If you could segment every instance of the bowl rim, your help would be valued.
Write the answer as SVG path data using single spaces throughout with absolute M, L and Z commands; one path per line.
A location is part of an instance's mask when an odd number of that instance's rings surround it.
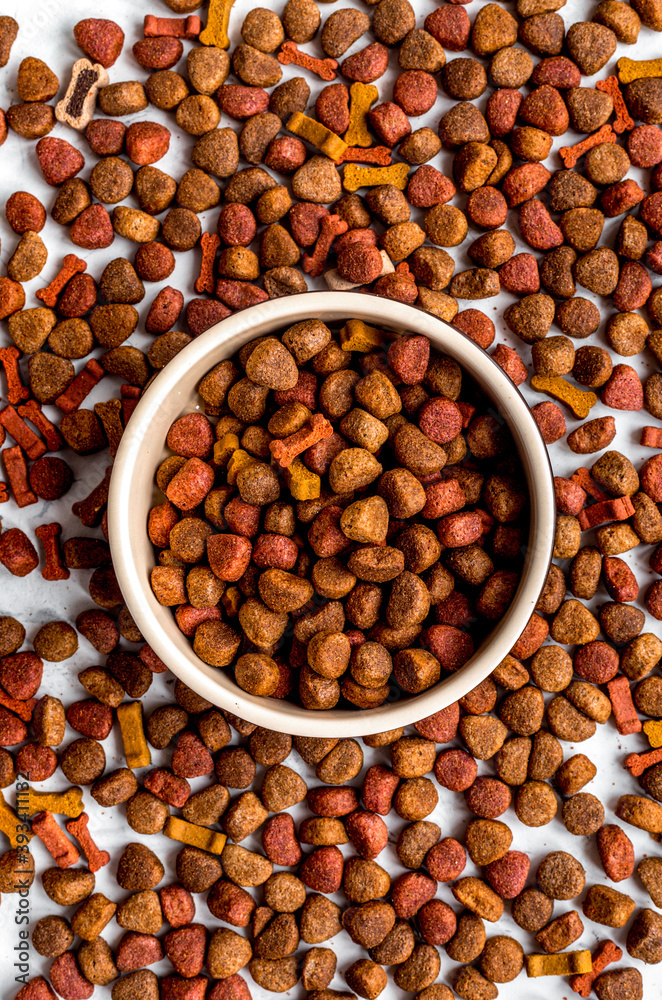
M 108 499 L 108 533 L 113 565 L 123 598 L 144 639 L 180 680 L 213 704 L 256 725 L 293 735 L 327 737 L 369 735 L 411 724 L 429 716 L 458 700 L 488 677 L 515 644 L 534 611 L 547 577 L 552 554 L 556 514 L 552 466 L 540 430 L 522 393 L 492 357 L 465 334 L 425 310 L 363 292 L 311 291 L 267 301 L 230 315 L 194 339 L 155 378 L 140 399 L 125 430 L 115 458 Z M 429 337 L 436 349 L 456 359 L 498 406 L 515 440 L 529 488 L 529 536 L 520 583 L 509 609 L 463 667 L 424 692 L 370 709 L 312 711 L 285 700 L 248 695 L 225 670 L 209 666 L 197 657 L 189 640 L 178 628 L 172 610 L 156 602 L 148 578 L 154 562 L 146 558 L 152 547 L 146 533 L 146 519 L 135 517 L 136 482 L 151 468 L 149 484 L 153 488 L 153 473 L 164 456 L 165 433 L 156 440 L 150 432 L 156 416 L 170 423 L 190 407 L 191 396 L 203 375 L 222 360 L 232 357 L 245 342 L 313 317 L 334 322 L 354 317 L 399 332 L 414 332 Z M 150 493 L 146 513 L 154 502 Z

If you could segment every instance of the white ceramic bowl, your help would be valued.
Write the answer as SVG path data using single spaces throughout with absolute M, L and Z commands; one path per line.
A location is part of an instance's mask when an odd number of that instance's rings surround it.
M 113 564 L 126 604 L 147 642 L 181 680 L 212 703 L 258 725 L 294 735 L 345 737 L 373 734 L 415 722 L 451 704 L 485 679 L 515 644 L 534 609 L 548 573 L 555 527 L 555 510 L 553 478 L 545 444 L 524 398 L 498 365 L 467 336 L 424 311 L 370 294 L 316 291 L 272 300 L 233 314 L 195 339 L 161 372 L 142 397 L 126 429 L 116 456 L 109 497 L 109 535 Z M 506 419 L 520 456 L 530 495 L 530 528 L 528 546 L 519 587 L 509 610 L 462 669 L 416 697 L 405 698 L 369 711 L 341 710 L 312 711 L 285 701 L 252 696 L 242 691 L 226 671 L 207 665 L 197 657 L 188 638 L 180 632 L 170 608 L 159 605 L 150 588 L 150 572 L 154 564 L 154 551 L 146 532 L 149 508 L 161 498 L 155 485 L 155 471 L 168 452 L 164 443 L 169 426 L 179 415 L 199 409 L 197 384 L 216 363 L 235 354 L 250 339 L 282 330 L 312 316 L 331 323 L 356 318 L 399 332 L 415 332 L 427 336 L 437 349 L 456 359 L 492 400 Z

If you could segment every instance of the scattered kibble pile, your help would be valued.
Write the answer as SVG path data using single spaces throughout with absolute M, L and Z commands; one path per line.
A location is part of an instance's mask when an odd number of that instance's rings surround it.
M 199 383 L 201 401 L 211 413 L 231 411 L 214 422 L 198 411 L 178 418 L 169 429 L 165 442 L 172 454 L 160 464 L 155 478 L 165 500 L 150 510 L 148 537 L 160 551 L 150 582 L 159 603 L 173 608 L 178 627 L 192 639 L 194 651 L 209 665 L 227 667 L 241 689 L 255 695 L 293 698 L 309 709 L 330 709 L 342 699 L 361 709 L 377 708 L 390 697 L 419 694 L 464 665 L 486 632 L 505 615 L 515 593 L 528 538 L 528 492 L 514 443 L 505 423 L 454 360 L 431 350 L 429 339 L 419 335 L 395 336 L 357 320 L 349 320 L 335 337 L 321 320 L 304 320 L 275 336 L 252 339 L 233 360 L 220 361 Z
M 306 289 L 308 279 L 410 302 L 454 324 L 491 354 L 516 383 L 549 397 L 533 408 L 543 435 L 588 463 L 557 482 L 555 561 L 536 612 L 510 655 L 462 701 L 412 727 L 365 738 L 371 765 L 357 739 L 299 739 L 263 730 L 215 708 L 181 684 L 144 719 L 141 700 L 165 666 L 144 642 L 119 593 L 103 533 L 110 471 L 71 511 L 88 533 L 63 539 L 56 519 L 35 528 L 42 557 L 23 528 L 2 526 L 0 564 L 18 579 L 36 571 L 53 584 L 89 570 L 90 610 L 44 624 L 25 651 L 25 629 L 15 618 L 0 618 L 0 782 L 10 799 L 17 772 L 46 785 L 0 803 L 2 908 L 16 900 L 17 875 L 30 884 L 38 874 L 25 837 L 37 838 L 54 861 L 38 875 L 54 911 L 32 927 L 31 947 L 50 961 L 47 979 L 36 975 L 17 992 L 21 1000 L 86 1000 L 99 985 L 117 1000 L 250 1000 L 251 985 L 281 993 L 301 984 L 316 1000 L 375 999 L 390 984 L 420 1000 L 491 1000 L 520 974 L 566 976 L 557 995 L 642 1000 L 642 965 L 662 962 L 662 858 L 654 852 L 662 831 L 662 640 L 646 627 L 644 611 L 662 621 L 662 581 L 641 588 L 630 562 L 644 551 L 654 575 L 662 572 L 662 427 L 642 425 L 640 444 L 654 453 L 642 463 L 613 448 L 620 410 L 662 420 L 662 375 L 641 379 L 639 361 L 662 361 L 662 291 L 652 283 L 662 264 L 662 61 L 614 58 L 617 49 L 662 28 L 662 0 L 601 0 L 590 20 L 564 25 L 562 0 L 517 0 L 513 10 L 486 2 L 470 17 L 462 4 L 441 4 L 421 20 L 408 0 L 329 10 L 302 0 L 249 11 L 228 53 L 229 0 L 211 0 L 200 18 L 194 0 L 168 0 L 176 18 L 149 13 L 133 51 L 141 79 L 115 78 L 125 32 L 111 20 L 87 18 L 73 28 L 81 55 L 62 82 L 37 53 L 10 62 L 19 25 L 0 15 L 0 67 L 10 75 L 18 100 L 0 114 L 0 143 L 29 142 L 54 203 L 18 189 L 4 203 L 5 218 L 17 237 L 0 281 L 3 387 L 0 431 L 6 511 L 48 501 L 60 513 L 80 462 L 107 449 L 111 461 L 142 389 L 191 339 L 237 308 Z M 268 471 L 264 426 L 232 411 L 230 379 L 227 409 L 217 401 L 218 456 L 243 477 L 256 465 Z M 609 802 L 585 790 L 598 772 L 589 755 L 573 748 L 613 721 L 621 737 L 648 738 L 650 749 L 626 754 Z M 356 364 L 333 330 L 322 371 L 304 365 L 311 400 L 327 378 L 357 376 L 347 398 L 386 367 Z M 81 637 L 99 654 L 78 676 L 83 698 L 66 705 L 42 685 L 44 663 L 67 663 Z M 479 590 L 461 577 L 462 549 L 452 549 L 450 623 L 466 641 Z M 583 838 L 572 852 L 550 849 L 536 865 L 517 845 L 510 823 Z M 407 426 L 439 447 L 421 422 L 425 408 L 447 394 L 420 378 L 414 392 L 395 385 Z M 137 309 L 150 282 L 166 282 L 188 250 L 201 262 L 194 289 L 163 286 L 153 298 L 143 325 Z M 470 821 L 458 840 L 431 821 L 441 790 L 462 794 Z M 155 845 L 127 841 L 113 859 L 102 845 L 108 830 L 83 810 L 91 801 Z M 48 267 L 51 225 L 67 230 L 73 248 L 29 305 L 25 287 Z M 513 298 L 502 317 L 519 349 L 500 343 L 488 312 L 460 303 L 491 299 L 501 290 Z M 177 180 L 156 166 L 181 132 L 192 138 L 191 167 Z M 214 511 L 246 526 L 247 505 L 238 490 Z M 242 406 L 264 396 L 246 358 Z M 118 238 L 122 251 L 93 277 L 87 265 Z M 219 585 L 193 565 L 186 583 L 197 596 Z M 120 737 L 126 766 L 108 770 L 105 742 Z M 508 904 L 520 937 L 489 932 Z M 458 461 L 449 465 L 463 492 L 478 471 Z M 96 891 L 97 873 L 109 866 L 119 890 Z M 386 870 L 389 829 L 396 833 L 397 876 Z M 635 848 L 626 829 L 652 834 L 650 853 Z M 294 398 L 311 413 L 297 430 L 333 416 Z M 216 232 L 204 232 L 200 216 L 219 206 Z M 366 953 L 348 966 L 341 956 L 348 940 Z M 440 983 L 441 948 L 458 969 Z M 143 328 L 153 339 L 146 353 L 129 340 Z M 494 559 L 498 524 L 477 558 Z M 440 102 L 435 128 L 414 126 Z M 106 400 L 86 409 L 85 399 L 112 384 Z M 270 510 L 276 532 L 288 538 L 280 508 Z M 605 877 L 585 885 L 595 855 Z M 476 265 L 455 274 L 456 261 L 446 248 Z M 172 969 L 158 978 L 150 967 L 165 957 Z M 592 933 L 601 938 L 591 952 L 576 943 Z M 398 74 L 390 94 L 382 81 L 390 65 Z M 311 632 L 315 664 L 328 653 Z M 163 846 L 180 844 L 173 871 Z M 226 605 L 240 581 L 224 581 Z M 451 178 L 433 165 L 452 158 Z M 179 545 L 200 544 L 205 528 Z M 637 907 L 642 885 L 651 902 Z M 570 129 L 569 144 L 550 152 Z

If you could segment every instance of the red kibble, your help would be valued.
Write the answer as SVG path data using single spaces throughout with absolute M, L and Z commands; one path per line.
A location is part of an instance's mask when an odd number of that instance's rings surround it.
M 468 336 L 481 347 L 486 350 L 493 342 L 495 335 L 495 327 L 493 321 L 484 313 L 477 309 L 469 308 L 458 313 L 453 320 L 452 325 Z
M 201 413 L 190 413 L 176 420 L 169 429 L 166 440 L 167 446 L 178 455 L 188 458 L 204 458 L 210 454 L 215 440 L 214 431 L 209 419 Z
M 175 775 L 185 778 L 197 778 L 211 773 L 214 769 L 214 763 L 209 751 L 200 738 L 193 733 L 184 732 L 177 739 L 172 756 L 171 766 Z
M 193 897 L 189 891 L 179 884 L 173 884 L 159 888 L 159 894 L 163 915 L 166 921 L 173 927 L 183 926 L 191 922 L 195 914 L 195 905 Z
M 153 935 L 129 932 L 121 938 L 116 950 L 115 961 L 118 971 L 127 972 L 146 967 L 159 961 L 163 958 L 163 951 L 160 941 Z
M 84 736 L 100 741 L 106 739 L 111 732 L 113 719 L 112 709 L 107 705 L 102 704 L 92 699 L 72 703 L 68 708 L 66 714 L 67 721 L 74 730 Z
M 593 684 L 604 684 L 611 680 L 618 672 L 620 661 L 619 654 L 612 646 L 602 641 L 594 641 L 577 648 L 574 657 L 574 670 L 580 678 Z
M 455 702 L 428 717 L 415 723 L 414 727 L 421 736 L 440 744 L 449 742 L 455 738 L 459 721 L 459 703 Z
M 145 323 L 145 328 L 148 333 L 159 334 L 169 331 L 176 323 L 182 310 L 184 302 L 183 294 L 169 285 L 160 290 L 150 307 Z M 192 300 L 187 310 L 187 319 L 190 329 L 189 311 L 196 301 L 203 301 L 208 302 L 208 300 Z M 228 315 L 229 311 L 219 303 L 209 303 L 209 305 L 217 306 L 224 310 L 224 314 Z M 196 334 L 192 328 L 191 333 Z
M 465 801 L 469 809 L 476 815 L 485 819 L 496 819 L 507 810 L 511 802 L 511 793 L 509 788 L 504 782 L 492 777 L 481 776 L 476 778 L 475 782 L 465 793 Z
M 641 486 L 651 499 L 657 503 L 662 501 L 662 455 L 656 455 L 646 461 L 641 468 L 640 473 Z M 1 540 L 3 536 L 0 536 L 0 542 Z
M 92 250 L 105 248 L 111 245 L 114 239 L 114 231 L 110 217 L 104 206 L 96 203 L 89 206 L 75 219 L 70 228 L 69 233 L 70 239 L 73 244 L 84 249 Z
M 46 182 L 53 186 L 57 186 L 74 177 L 78 174 L 85 164 L 84 156 L 75 147 L 65 140 L 48 136 L 39 140 L 35 148 L 39 164 Z
M 440 753 L 435 764 L 435 777 L 440 785 L 456 792 L 465 791 L 473 784 L 477 775 L 477 763 L 465 750 L 453 748 Z
M 439 882 L 445 883 L 452 881 L 460 876 L 466 865 L 466 851 L 462 844 L 454 838 L 446 837 L 433 846 L 427 854 L 425 860 L 425 864 L 430 875 Z
M 471 27 L 470 21 L 467 13 L 462 6 L 453 3 L 438 7 L 425 18 L 424 27 L 439 43 L 444 49 L 455 52 L 462 51 L 467 48 Z
M 122 121 L 101 119 L 95 119 L 90 121 L 85 130 L 85 136 L 92 151 L 99 156 L 119 155 L 123 150 L 127 127 Z
M 216 99 L 222 112 L 237 120 L 245 120 L 253 116 L 267 111 L 269 106 L 269 94 L 261 88 L 236 84 L 224 84 L 217 89 Z
M 498 344 L 490 356 L 494 359 L 494 360 L 511 379 L 516 386 L 523 384 L 528 377 L 528 371 L 526 366 L 517 352 L 505 344 Z
M 426 629 L 424 635 L 424 640 L 431 653 L 438 659 L 443 669 L 451 672 L 460 668 L 474 653 L 474 644 L 470 635 L 454 627 L 442 624 L 438 624 Z
M 338 891 L 341 885 L 344 865 L 343 855 L 337 847 L 333 846 L 319 847 L 305 858 L 299 870 L 299 876 L 306 886 L 314 892 L 329 894 Z
M 505 290 L 520 295 L 534 294 L 540 290 L 540 279 L 537 260 L 534 256 L 528 253 L 515 254 L 499 268 L 499 276 L 501 287 Z
M 235 974 L 222 980 L 216 981 L 207 995 L 207 1000 L 251 1000 L 251 994 L 248 986 L 245 980 L 239 974 Z
M 183 44 L 178 38 L 165 36 L 144 38 L 135 43 L 133 47 L 133 54 L 136 60 L 143 68 L 153 70 L 167 70 L 173 67 L 179 60 L 183 53 Z
M 445 945 L 453 936 L 457 928 L 457 921 L 455 913 L 448 904 L 439 899 L 432 899 L 419 910 L 417 916 L 417 922 L 422 937 L 427 944 L 435 946 Z
M 273 139 L 269 145 L 264 161 L 265 166 L 269 169 L 289 176 L 305 163 L 307 154 L 305 145 L 301 140 L 293 136 L 284 136 Z
M 478 513 L 471 511 L 451 514 L 441 519 L 437 525 L 437 532 L 440 542 L 447 547 L 459 547 L 472 544 L 478 541 L 482 535 L 482 522 Z
M 166 495 L 180 510 L 189 511 L 202 502 L 214 483 L 214 471 L 209 465 L 198 458 L 193 457 L 177 472 L 166 488 Z
M 204 964 L 206 944 L 206 928 L 201 924 L 192 923 L 186 926 L 171 931 L 165 936 L 164 943 L 165 954 L 178 974 L 188 979 L 195 977 L 201 972 Z
M 110 20 L 94 18 L 88 18 L 78 22 L 73 29 L 74 36 L 77 44 L 93 63 L 97 62 L 107 69 L 114 64 L 121 53 L 124 41 L 124 32 L 116 23 Z
M 280 813 L 270 818 L 265 824 L 262 830 L 262 843 L 267 858 L 275 864 L 286 867 L 295 866 L 301 861 L 302 852 L 296 836 L 294 821 L 288 813 Z
M 362 789 L 362 798 L 366 808 L 380 815 L 386 815 L 390 812 L 392 805 L 392 799 L 399 784 L 399 778 L 388 768 L 382 765 L 372 765 L 365 774 Z
M 347 816 L 344 822 L 347 833 L 358 855 L 367 860 L 372 860 L 377 857 L 386 846 L 388 839 L 388 828 L 379 815 L 373 812 L 363 811 L 356 811 Z
M 223 206 L 218 217 L 218 234 L 229 247 L 246 247 L 254 241 L 257 230 L 257 223 L 255 217 L 248 206 L 232 202 L 231 204 Z
M 249 893 L 244 889 L 224 879 L 219 879 L 212 887 L 208 897 L 207 904 L 210 911 L 217 918 L 238 927 L 246 927 L 250 923 L 251 917 L 256 906 L 255 902 Z
M 183 777 L 178 777 L 164 768 L 156 768 L 147 773 L 144 779 L 144 787 L 158 798 L 174 807 L 182 808 L 190 797 L 191 791 L 189 783 Z
M 169 129 L 159 123 L 147 121 L 132 123 L 128 128 L 125 137 L 126 152 L 130 159 L 139 166 L 154 164 L 168 152 L 171 134 Z
M 43 671 L 43 660 L 33 652 L 20 652 L 0 658 L 0 683 L 8 695 L 19 700 L 27 700 L 35 695 L 41 683 Z
M 252 560 L 259 568 L 264 569 L 271 567 L 288 571 L 293 569 L 296 563 L 299 551 L 295 542 L 287 536 L 274 534 L 263 534 L 258 537 L 253 548 Z M 224 513 L 227 518 L 227 505 Z
M 504 899 L 512 899 L 523 890 L 528 876 L 530 865 L 529 857 L 525 853 L 518 851 L 508 851 L 505 855 L 486 866 L 485 871 L 486 878 L 491 887 Z
M 551 401 L 544 401 L 534 406 L 531 411 L 537 424 L 545 444 L 551 444 L 563 437 L 567 429 L 564 415 L 559 406 Z
M 58 760 L 52 748 L 35 743 L 27 743 L 17 752 L 15 763 L 17 773 L 29 775 L 30 782 L 38 782 L 46 780 L 56 772 Z
M 555 496 L 557 509 L 560 513 L 576 516 L 582 509 L 586 501 L 586 493 L 579 485 L 571 480 L 560 477 L 554 477 Z
M 94 993 L 94 985 L 84 977 L 80 971 L 75 955 L 72 951 L 66 951 L 55 959 L 50 965 L 49 976 L 53 987 L 59 995 L 67 1000 L 86 1000 Z
M 421 872 L 407 872 L 396 879 L 392 886 L 391 893 L 391 902 L 396 912 L 396 916 L 402 919 L 409 919 L 417 914 L 421 907 L 435 896 L 437 889 L 437 883 L 435 879 L 428 876 Z
M 611 376 L 601 391 L 601 398 L 603 403 L 610 408 L 631 411 L 637 411 L 643 408 L 644 402 L 644 394 L 642 385 L 638 375 L 634 368 L 625 364 L 617 364 L 614 368 Z
M 9 196 L 5 205 L 5 215 L 10 226 L 17 234 L 21 235 L 27 231 L 39 232 L 44 227 L 46 220 L 46 210 L 39 200 L 32 194 L 22 191 L 18 191 Z
M 176 975 L 168 975 L 161 980 L 159 985 L 160 989 L 160 1000 L 204 1000 L 209 981 L 203 976 L 188 979 L 182 978 Z
M 406 138 L 412 131 L 411 125 L 404 111 L 396 104 L 392 102 L 384 102 L 368 112 L 368 119 L 371 127 L 381 143 L 391 147 Z
M 406 70 L 398 76 L 393 86 L 393 100 L 407 116 L 414 117 L 424 114 L 434 105 L 437 95 L 437 84 L 435 79 L 431 74 L 421 70 Z
M 407 190 L 407 198 L 412 206 L 422 208 L 429 208 L 435 205 L 447 203 L 457 192 L 454 183 L 440 171 L 428 164 L 422 164 L 409 179 Z
M 491 185 L 485 185 L 471 192 L 467 198 L 466 209 L 467 214 L 473 225 L 486 230 L 492 230 L 497 229 L 505 223 L 508 209 L 507 203 L 501 191 Z
M 438 444 L 444 444 L 453 440 L 460 432 L 462 428 L 462 415 L 456 404 L 452 401 L 443 397 L 436 397 L 424 403 L 419 412 L 419 427 L 426 436 Z M 470 544 L 461 542 L 458 544 Z
M 639 592 L 639 587 L 635 575 L 624 560 L 614 556 L 606 556 L 603 560 L 603 576 L 606 588 L 612 600 L 620 603 L 633 601 L 637 599 Z
M 25 533 L 20 528 L 11 528 L 0 534 L 0 561 L 12 575 L 22 577 L 27 575 L 39 565 L 39 559 L 33 544 Z

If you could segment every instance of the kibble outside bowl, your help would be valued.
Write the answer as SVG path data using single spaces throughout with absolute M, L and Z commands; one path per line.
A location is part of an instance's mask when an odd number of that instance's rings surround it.
M 179 679 L 211 703 L 259 726 L 294 735 L 325 737 L 364 736 L 410 724 L 428 716 L 461 698 L 488 676 L 515 644 L 537 604 L 550 565 L 555 527 L 554 483 L 546 448 L 527 403 L 504 371 L 471 339 L 430 314 L 410 306 L 361 292 L 309 292 L 268 301 L 233 314 L 195 339 L 170 362 L 144 393 L 126 428 L 114 464 L 108 504 L 108 526 L 113 565 L 126 605 L 145 639 Z M 275 334 L 309 317 L 336 324 L 353 317 L 392 331 L 422 334 L 429 338 L 434 348 L 455 359 L 487 395 L 506 420 L 519 454 L 529 491 L 529 538 L 521 577 L 515 597 L 505 615 L 462 668 L 419 695 L 389 702 L 374 710 L 309 710 L 285 700 L 253 696 L 241 690 L 227 671 L 207 665 L 194 653 L 190 640 L 179 630 L 171 608 L 159 604 L 150 588 L 150 573 L 155 563 L 155 552 L 146 532 L 149 509 L 162 499 L 155 485 L 155 471 L 168 452 L 165 442 L 169 426 L 181 415 L 201 408 L 196 388 L 203 376 L 221 360 L 232 357 L 247 341 L 259 336 Z

